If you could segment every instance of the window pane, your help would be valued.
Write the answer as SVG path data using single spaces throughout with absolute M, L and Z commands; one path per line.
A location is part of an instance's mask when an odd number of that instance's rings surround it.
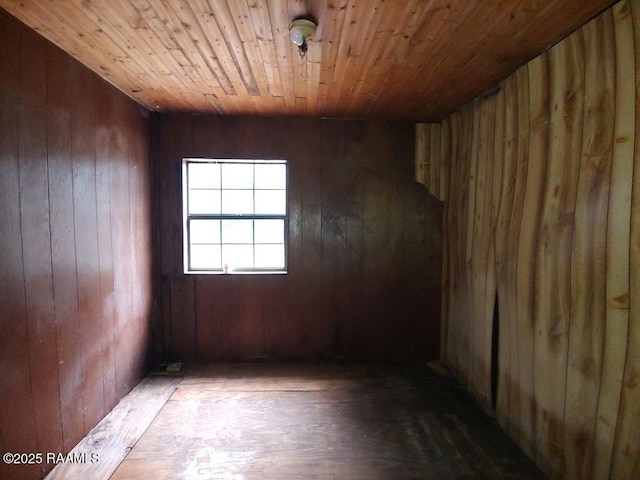
M 186 189 L 183 193 L 186 205 L 184 216 L 187 228 L 184 246 L 188 255 L 186 270 L 223 272 L 225 263 L 230 270 L 277 270 L 285 268 L 286 256 L 287 175 L 288 171 L 286 162 L 272 163 L 266 161 L 238 160 L 240 161 L 185 159 Z
M 270 220 L 255 220 L 255 243 L 284 243 L 284 221 L 278 219 Z
M 253 190 L 222 190 L 222 214 L 249 214 L 253 213 Z
M 220 190 L 189 190 L 189 203 L 188 201 L 189 214 L 216 214 L 220 213 Z
M 220 220 L 191 220 L 189 225 L 190 231 L 190 241 L 192 244 L 197 243 L 220 243 Z
M 220 188 L 220 164 L 204 163 L 188 163 L 188 171 L 189 179 L 188 177 L 189 188 Z
M 230 270 L 241 268 L 253 268 L 253 249 L 252 245 L 222 245 L 222 252 L 223 264 L 227 265 Z
M 253 164 L 244 164 L 240 163 L 236 164 L 230 163 L 228 164 L 222 164 L 222 189 L 234 189 L 253 188 Z
M 286 164 L 255 164 L 255 189 L 286 189 Z
M 253 243 L 253 220 L 222 220 L 222 242 L 226 244 L 233 243 L 244 243 L 249 244 Z
M 286 214 L 286 192 L 283 190 L 256 190 L 255 192 L 256 214 Z
M 285 264 L 284 257 L 284 245 L 255 245 L 255 268 L 277 268 L 279 269 L 284 268 Z
M 191 269 L 221 269 L 220 245 L 191 245 L 190 253 Z

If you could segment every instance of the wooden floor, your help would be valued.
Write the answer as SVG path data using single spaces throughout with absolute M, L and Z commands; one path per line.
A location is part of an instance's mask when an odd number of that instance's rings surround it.
M 340 365 L 298 364 L 215 364 L 187 368 L 182 379 L 156 378 L 170 395 L 157 415 L 117 466 L 100 472 L 102 461 L 95 465 L 96 472 L 83 471 L 83 478 L 140 479 L 218 479 L 223 480 L 276 479 L 395 479 L 531 479 L 544 477 L 494 422 L 481 414 L 460 387 L 448 379 L 434 375 L 422 367 L 373 364 Z M 80 478 L 70 468 L 57 478 Z M 94 440 L 88 448 L 97 448 Z

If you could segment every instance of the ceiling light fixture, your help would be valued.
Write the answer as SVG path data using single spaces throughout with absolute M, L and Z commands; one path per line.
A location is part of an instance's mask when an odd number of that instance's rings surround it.
M 299 53 L 301 57 L 304 57 L 307 51 L 307 38 L 312 36 L 315 34 L 317 25 L 313 21 L 303 18 L 292 21 L 289 27 L 291 40 L 298 48 Z

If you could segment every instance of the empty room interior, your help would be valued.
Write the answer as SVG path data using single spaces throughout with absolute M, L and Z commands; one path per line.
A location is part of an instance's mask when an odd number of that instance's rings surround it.
M 470 1 L 466 0 L 0 0 L 0 451 L 0 479 L 371 479 L 546 478 L 634 480 L 640 478 L 640 6 L 639 0 Z

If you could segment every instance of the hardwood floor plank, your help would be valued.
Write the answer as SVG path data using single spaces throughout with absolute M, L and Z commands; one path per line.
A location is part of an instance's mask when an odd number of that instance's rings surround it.
M 180 377 L 151 377 L 146 378 L 125 397 L 116 406 L 69 454 L 77 456 L 86 454 L 87 461 L 83 463 L 59 463 L 46 478 L 52 480 L 75 478 L 90 478 L 94 480 L 109 479 L 118 466 L 151 423 L 176 388 L 181 379 Z

